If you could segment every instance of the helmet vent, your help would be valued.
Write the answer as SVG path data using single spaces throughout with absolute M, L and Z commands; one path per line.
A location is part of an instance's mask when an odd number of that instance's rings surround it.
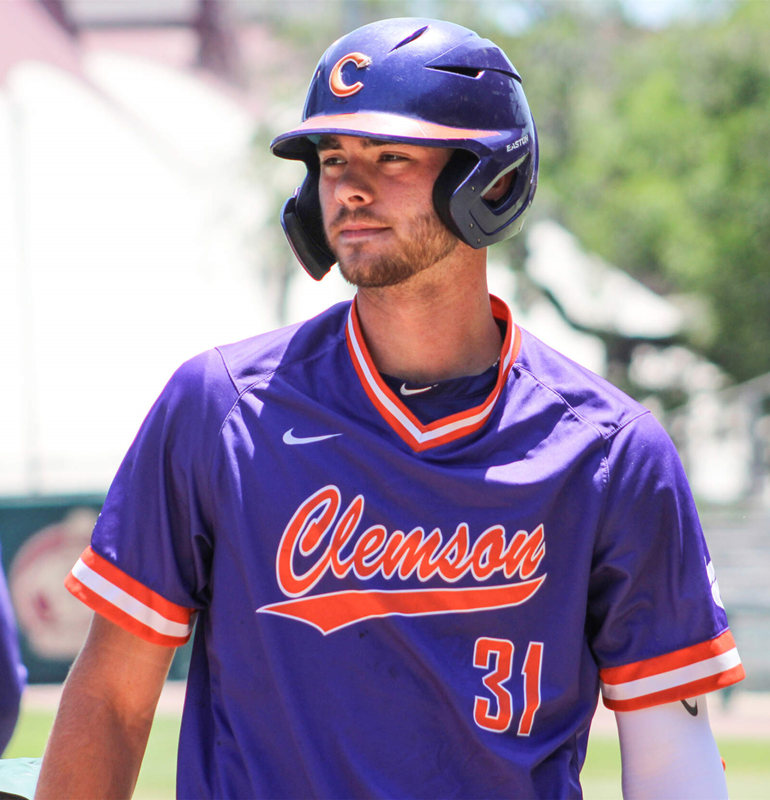
M 432 66 L 427 68 L 438 71 L 442 71 L 460 75 L 476 79 L 481 77 L 484 73 L 484 69 L 461 66 Z
M 416 31 L 393 47 L 389 52 L 392 52 L 415 40 L 428 30 L 428 25 L 416 30 Z

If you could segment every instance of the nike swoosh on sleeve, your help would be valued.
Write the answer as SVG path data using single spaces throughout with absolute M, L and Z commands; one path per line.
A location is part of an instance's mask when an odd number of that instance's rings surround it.
M 686 700 L 682 700 L 680 701 L 689 714 L 695 718 L 698 714 L 698 708 L 697 699 L 692 705 Z

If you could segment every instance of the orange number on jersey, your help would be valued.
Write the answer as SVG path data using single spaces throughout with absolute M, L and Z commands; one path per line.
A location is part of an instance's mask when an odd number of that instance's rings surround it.
M 490 698 L 475 696 L 474 707 L 474 720 L 479 727 L 498 733 L 506 732 L 510 725 L 514 714 L 512 694 L 504 685 L 512 676 L 515 645 L 509 640 L 486 637 L 480 637 L 475 644 L 473 661 L 474 667 L 490 670 L 481 680 L 494 697 L 494 705 Z M 516 735 L 530 736 L 535 715 L 541 704 L 541 678 L 543 643 L 530 641 L 522 669 L 524 701 L 524 707 Z
M 522 674 L 524 678 L 524 685 L 525 707 L 518 728 L 518 735 L 525 736 L 530 735 L 535 714 L 541 703 L 541 694 L 540 690 L 543 646 L 542 642 L 530 642 L 522 669 Z
M 488 698 L 476 696 L 474 704 L 474 720 L 480 727 L 497 732 L 503 732 L 508 729 L 512 719 L 513 707 L 511 693 L 502 685 L 511 677 L 514 648 L 513 643 L 507 640 L 481 637 L 476 642 L 474 652 L 474 667 L 490 669 L 490 661 L 494 659 L 494 668 L 482 678 L 482 682 L 490 691 L 496 700 L 496 710 L 492 712 L 492 704 Z

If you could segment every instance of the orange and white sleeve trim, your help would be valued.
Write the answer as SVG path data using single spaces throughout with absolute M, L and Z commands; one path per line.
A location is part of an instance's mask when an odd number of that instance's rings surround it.
M 601 690 L 605 706 L 616 711 L 630 711 L 693 697 L 719 689 L 742 680 L 745 674 L 733 637 L 729 630 L 714 639 L 658 657 L 630 664 L 600 670 Z
M 129 576 L 89 547 L 84 552 L 65 580 L 65 586 L 72 594 L 98 613 L 130 632 L 150 642 L 170 646 L 180 646 L 190 638 L 194 611 L 169 601 Z

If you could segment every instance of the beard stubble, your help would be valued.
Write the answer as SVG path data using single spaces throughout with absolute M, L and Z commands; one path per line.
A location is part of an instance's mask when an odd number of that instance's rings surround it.
M 414 218 L 406 233 L 407 238 L 398 238 L 388 251 L 367 254 L 366 243 L 359 245 L 350 245 L 345 255 L 335 252 L 343 278 L 349 283 L 360 288 L 378 288 L 397 285 L 428 268 L 452 253 L 460 241 L 442 224 L 435 211 L 431 210 Z M 335 226 L 353 217 L 354 213 L 343 213 L 334 222 Z M 376 221 L 369 218 L 360 221 Z

